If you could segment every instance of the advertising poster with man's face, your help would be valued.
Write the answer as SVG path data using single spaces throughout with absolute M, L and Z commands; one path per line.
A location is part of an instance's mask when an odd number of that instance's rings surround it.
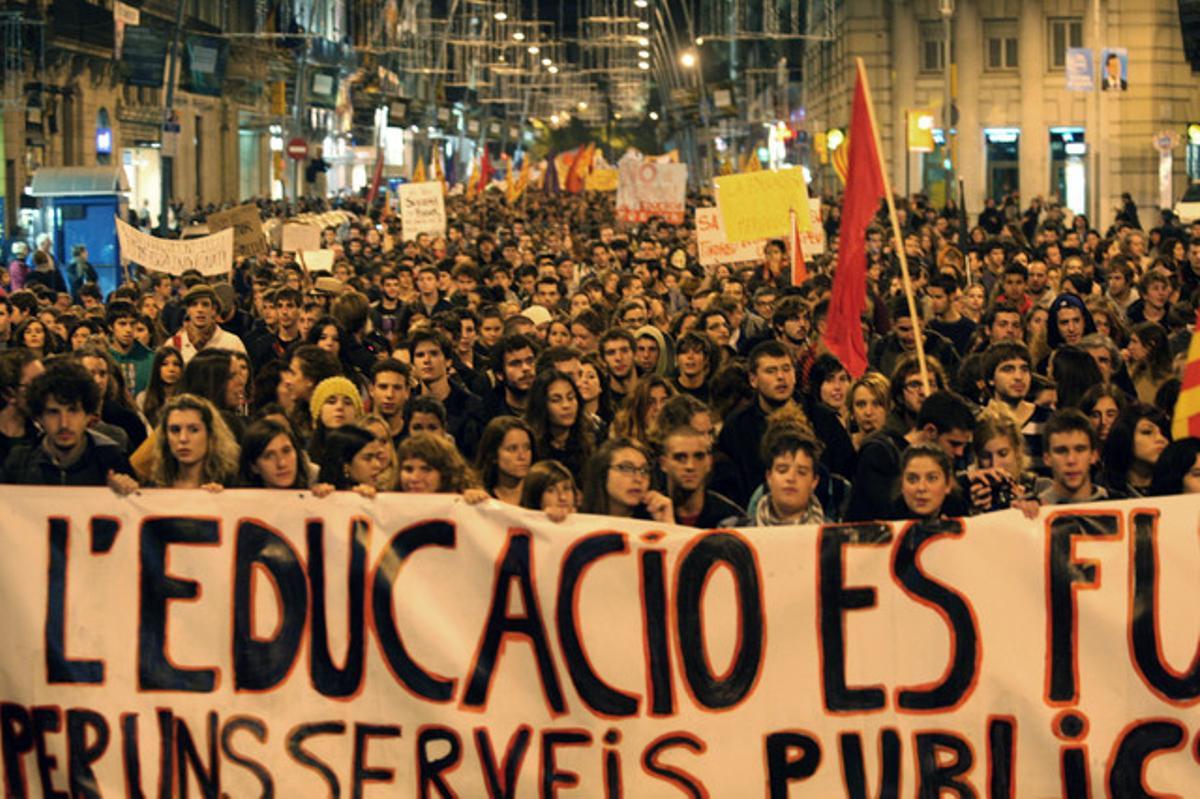
M 1126 91 L 1128 87 L 1128 53 L 1126 48 L 1110 48 L 1102 50 L 1101 57 L 1102 91 Z

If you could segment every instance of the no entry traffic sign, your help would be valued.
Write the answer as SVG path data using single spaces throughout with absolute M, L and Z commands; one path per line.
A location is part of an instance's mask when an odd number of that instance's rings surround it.
M 287 145 L 286 151 L 289 157 L 295 160 L 302 160 L 308 156 L 308 146 L 306 141 L 302 138 L 297 137 L 290 140 Z

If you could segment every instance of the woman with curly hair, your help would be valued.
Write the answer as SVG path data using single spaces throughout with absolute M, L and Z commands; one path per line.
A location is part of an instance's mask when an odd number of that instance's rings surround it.
M 409 493 L 460 493 L 473 502 L 488 496 L 478 486 L 477 478 L 451 439 L 431 433 L 415 433 L 400 443 L 396 453 L 399 470 L 399 491 Z
M 617 437 L 626 437 L 641 441 L 651 440 L 663 407 L 667 401 L 677 394 L 675 388 L 667 378 L 658 374 L 642 376 L 633 390 L 626 398 L 621 408 L 617 413 L 612 426 L 612 436 Z
M 534 434 L 536 460 L 557 459 L 575 473 L 579 473 L 593 450 L 593 432 L 585 414 L 581 396 L 574 380 L 566 373 L 556 370 L 546 370 L 537 376 L 530 390 L 526 418 Z
M 170 399 L 163 408 L 162 418 L 157 431 L 155 459 L 151 479 L 156 486 L 167 488 L 202 488 L 213 492 L 234 483 L 238 470 L 239 446 L 216 407 L 206 399 L 192 394 L 181 394 Z

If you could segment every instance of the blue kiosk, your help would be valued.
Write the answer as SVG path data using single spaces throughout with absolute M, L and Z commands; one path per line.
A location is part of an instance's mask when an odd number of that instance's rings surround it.
M 123 271 L 120 267 L 119 252 L 114 216 L 126 219 L 129 189 L 121 166 L 96 166 L 92 167 L 43 167 L 34 173 L 30 193 L 41 200 L 43 230 L 51 234 L 58 266 L 65 280 L 74 245 L 83 244 L 87 249 L 90 263 L 96 270 L 102 295 L 106 296 L 122 282 Z

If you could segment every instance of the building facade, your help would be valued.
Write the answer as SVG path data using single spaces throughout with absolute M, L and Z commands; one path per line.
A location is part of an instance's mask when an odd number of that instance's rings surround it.
M 1024 206 L 1035 196 L 1054 197 L 1081 213 L 1098 214 L 1101 225 L 1110 223 L 1122 192 L 1129 192 L 1141 207 L 1154 208 L 1179 198 L 1188 182 L 1188 164 L 1195 164 L 1197 144 L 1187 143 L 1187 125 L 1200 119 L 1200 80 L 1185 58 L 1178 5 L 1170 0 L 953 0 L 948 50 L 942 0 L 849 0 L 818 5 L 811 26 L 827 25 L 836 32 L 832 41 L 810 41 L 805 54 L 804 97 L 810 130 L 820 132 L 848 126 L 857 57 L 863 57 L 871 85 L 882 146 L 895 192 L 926 191 L 935 202 L 945 196 L 947 161 L 953 167 L 952 188 L 961 180 L 963 201 L 976 214 L 987 199 L 1018 191 Z M 914 113 L 933 119 L 936 150 L 930 154 L 909 151 L 908 117 Z M 1125 82 L 1101 91 L 1102 57 L 1112 52 Z M 1093 90 L 1067 89 L 1068 62 L 1082 71 L 1090 62 Z M 832 168 L 814 166 L 818 184 L 827 191 L 838 187 Z M 949 145 L 944 144 L 946 94 L 952 95 Z M 1073 48 L 1090 49 L 1090 61 Z

